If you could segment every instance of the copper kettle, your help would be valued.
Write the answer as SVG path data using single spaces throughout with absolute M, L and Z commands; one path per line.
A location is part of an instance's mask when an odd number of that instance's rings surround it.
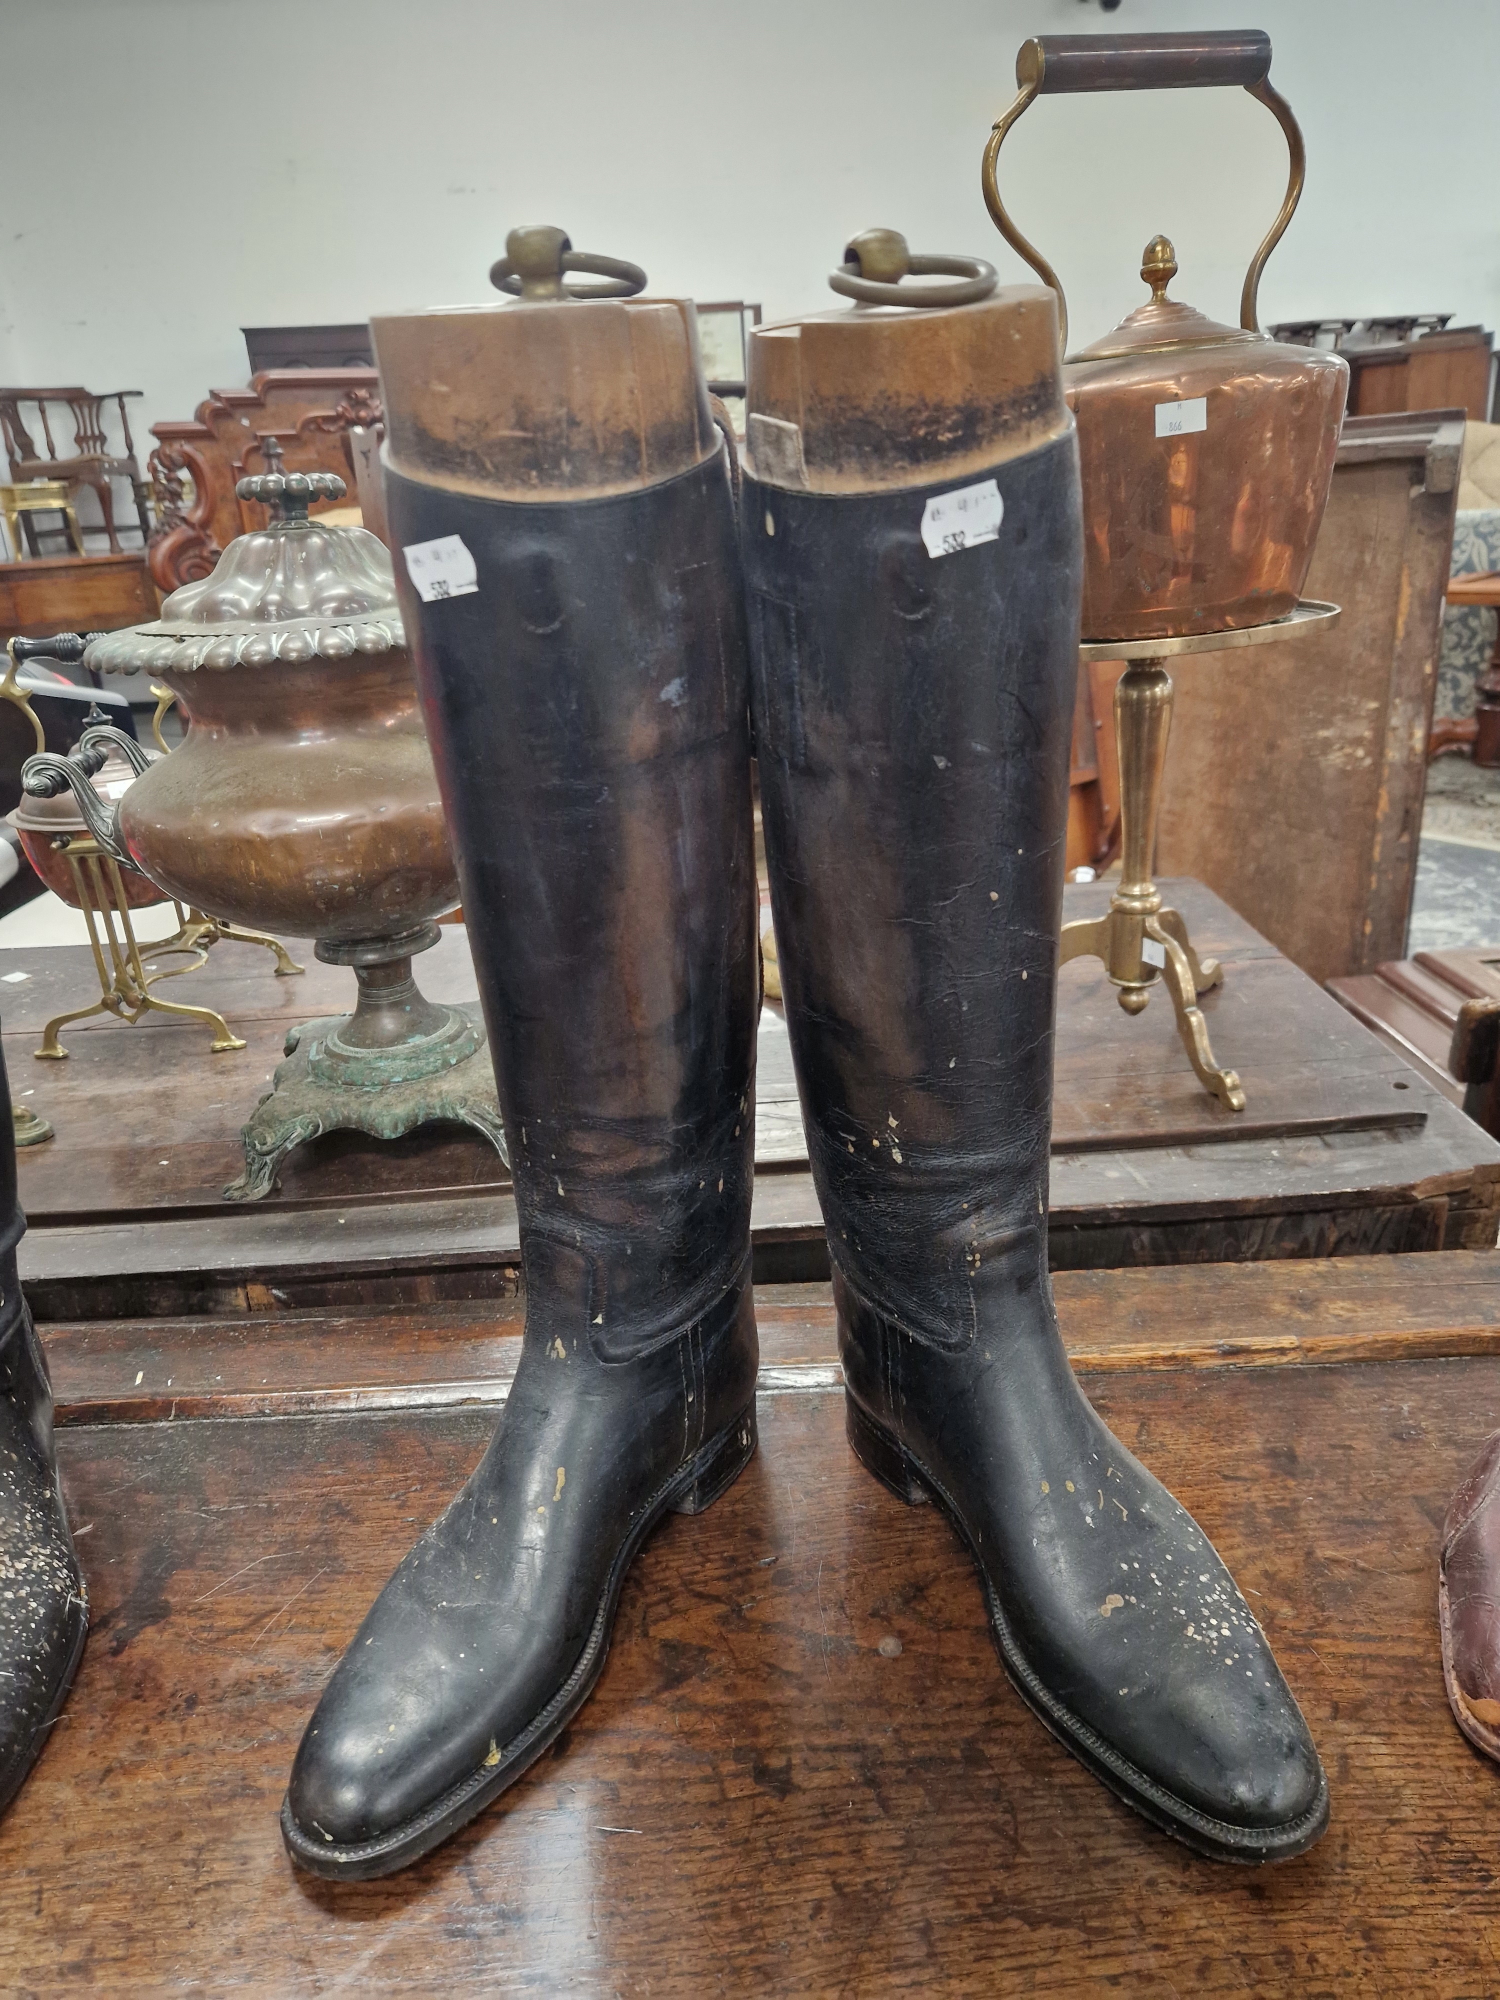
M 1213 31 L 1188 34 L 1056 37 L 1027 41 L 1017 56 L 1018 97 L 995 126 L 984 156 L 983 187 L 992 218 L 1009 243 L 1057 294 L 1063 346 L 1067 340 L 1066 306 L 1055 272 L 1013 225 L 999 195 L 995 169 L 1002 140 L 1035 96 L 1053 93 L 1238 84 L 1273 112 L 1287 137 L 1291 164 L 1286 196 L 1246 275 L 1238 328 L 1220 324 L 1166 294 L 1177 267 L 1172 244 L 1161 235 L 1146 246 L 1141 273 L 1152 297 L 1100 340 L 1067 358 L 1063 392 L 1077 419 L 1085 524 L 1082 636 L 1087 642 L 1181 636 L 1259 625 L 1288 614 L 1300 597 L 1327 500 L 1348 385 L 1348 365 L 1334 353 L 1274 342 L 1259 331 L 1256 308 L 1260 274 L 1301 198 L 1305 167 L 1303 139 L 1289 106 L 1269 83 L 1271 44 L 1261 31 Z

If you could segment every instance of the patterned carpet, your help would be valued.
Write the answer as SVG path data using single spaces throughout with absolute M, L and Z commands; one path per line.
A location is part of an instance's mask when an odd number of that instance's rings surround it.
M 1416 885 L 1407 952 L 1500 944 L 1500 771 L 1481 771 L 1464 758 L 1450 755 L 1438 759 L 1429 769 Z

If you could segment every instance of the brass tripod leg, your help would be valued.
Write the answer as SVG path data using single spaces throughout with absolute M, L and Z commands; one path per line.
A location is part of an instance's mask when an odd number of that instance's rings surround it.
M 1216 1067 L 1204 1017 L 1196 1003 L 1198 991 L 1188 953 L 1175 935 L 1154 918 L 1146 920 L 1145 933 L 1164 948 L 1166 961 L 1161 973 L 1174 1004 L 1179 1033 L 1197 1075 L 1206 1087 L 1232 1111 L 1244 1110 L 1246 1099 L 1237 1072 Z
M 1190 968 L 1196 993 L 1201 995 L 1220 984 L 1223 976 L 1220 962 L 1212 958 L 1200 959 L 1188 936 L 1185 920 L 1175 909 L 1163 908 L 1157 914 L 1156 922 L 1175 939 L 1185 954 Z

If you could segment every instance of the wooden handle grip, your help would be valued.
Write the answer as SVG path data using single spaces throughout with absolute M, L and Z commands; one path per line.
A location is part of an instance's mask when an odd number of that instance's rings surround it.
M 1034 85 L 1037 94 L 1064 94 L 1159 88 L 1240 86 L 1250 88 L 1266 80 L 1272 54 L 1269 36 L 1261 30 L 1221 31 L 1032 38 L 1017 54 L 1017 81 L 1020 86 Z
M 50 638 L 34 638 L 18 637 L 12 643 L 12 650 L 18 663 L 32 658 L 53 659 L 70 664 L 82 660 L 86 642 L 83 636 L 75 633 L 62 633 Z

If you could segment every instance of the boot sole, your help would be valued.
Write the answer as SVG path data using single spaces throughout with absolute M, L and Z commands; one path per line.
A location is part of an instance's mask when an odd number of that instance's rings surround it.
M 1046 1688 L 1013 1637 L 989 1577 L 960 1512 L 939 1481 L 846 1391 L 846 1436 L 857 1459 L 881 1484 L 909 1505 L 937 1504 L 964 1543 L 978 1571 L 986 1601 L 991 1629 L 1007 1677 L 1041 1722 L 1100 1782 L 1152 1824 L 1205 1858 L 1252 1865 L 1293 1858 L 1310 1848 L 1327 1828 L 1330 1798 L 1325 1774 L 1321 1774 L 1317 1800 L 1307 1813 L 1274 1829 L 1245 1828 L 1215 1819 L 1177 1797 L 1126 1759 Z
M 301 1869 L 329 1880 L 371 1880 L 397 1872 L 434 1850 L 518 1780 L 562 1733 L 590 1696 L 604 1668 L 618 1600 L 626 1572 L 651 1531 L 668 1512 L 692 1515 L 704 1512 L 729 1489 L 752 1459 L 758 1442 L 754 1399 L 745 1410 L 657 1490 L 614 1558 L 583 1653 L 561 1688 L 491 1767 L 488 1762 L 415 1817 L 375 1839 L 356 1844 L 339 1844 L 303 1830 L 292 1816 L 289 1797 L 282 1802 L 281 1827 L 288 1854 Z
M 89 1626 L 87 1597 L 81 1600 L 75 1597 L 72 1601 L 72 1613 L 75 1629 L 69 1642 L 67 1661 L 61 1681 L 44 1719 L 34 1733 L 30 1750 L 22 1762 L 13 1769 L 0 1792 L 0 1815 L 4 1814 L 25 1783 L 47 1743 L 51 1730 L 61 1713 L 71 1691 L 85 1648 Z

